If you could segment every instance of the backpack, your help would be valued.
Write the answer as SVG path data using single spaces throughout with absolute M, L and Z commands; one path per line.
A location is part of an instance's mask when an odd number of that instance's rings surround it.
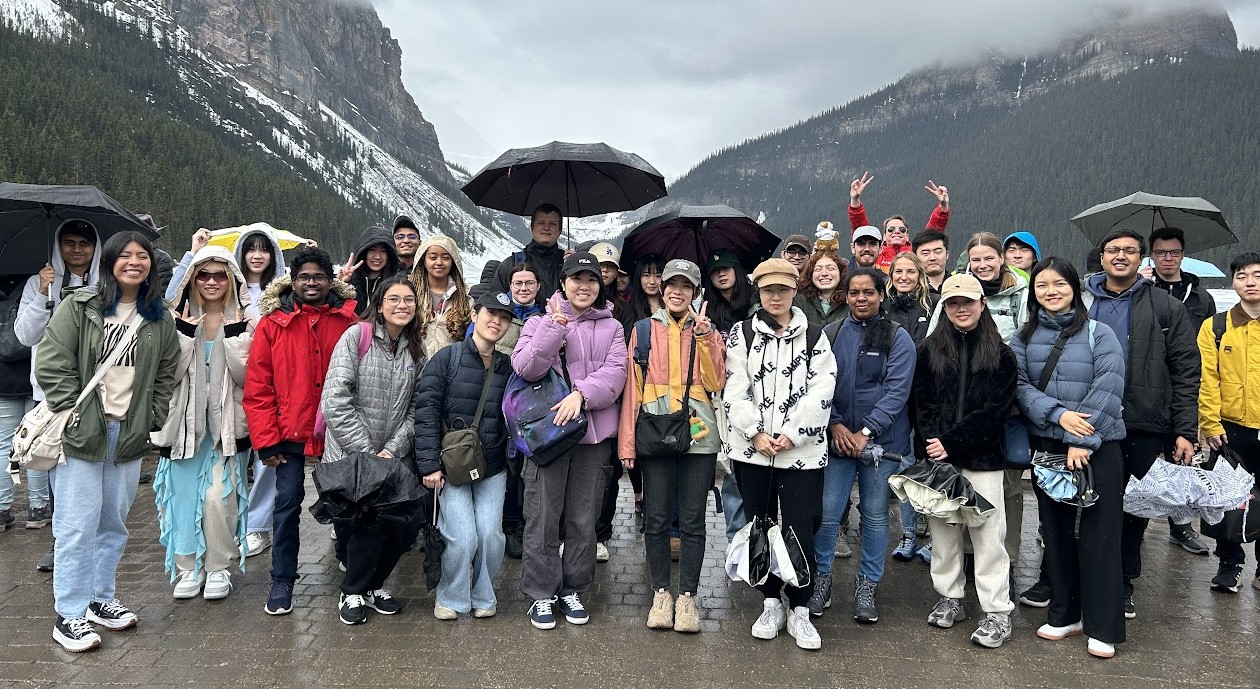
M 1212 318 L 1212 331 L 1214 336 L 1215 346 L 1218 352 L 1221 348 L 1222 340 L 1227 328 L 1227 323 L 1228 311 L 1215 314 Z
M 813 352 L 818 342 L 824 333 L 824 329 L 813 323 L 807 323 L 807 365 L 812 362 Z M 746 354 L 751 352 L 753 339 L 755 334 L 751 317 L 739 323 L 744 341 Z M 838 329 L 839 323 L 828 324 L 828 342 L 833 341 Z
M 360 329 L 358 352 L 360 362 L 370 349 L 372 341 L 374 327 L 372 323 L 368 321 L 361 321 L 357 323 Z M 314 429 L 314 436 L 319 439 L 324 439 L 326 435 L 327 424 L 322 410 L 322 406 L 317 410 Z
M 22 290 L 20 285 L 14 289 L 14 294 L 0 298 L 0 362 L 8 363 L 21 361 L 30 358 L 31 354 L 30 348 L 18 341 L 15 331 L 15 324 L 20 304 Z

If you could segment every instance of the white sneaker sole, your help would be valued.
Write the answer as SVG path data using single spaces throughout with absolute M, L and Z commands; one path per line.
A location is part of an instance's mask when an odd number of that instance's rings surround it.
M 533 627 L 537 629 L 544 630 L 551 630 L 556 627 L 556 623 L 557 622 L 553 621 L 549 623 L 544 622 L 540 622 L 536 620 L 531 617 L 530 622 Z
M 101 626 L 112 631 L 116 631 L 126 629 L 137 625 L 139 619 L 134 616 L 120 620 L 110 620 L 97 616 L 89 609 L 85 615 L 86 619 L 93 623 Z
M 172 595 L 174 599 L 179 600 L 193 599 L 202 594 L 202 589 L 200 585 L 195 589 L 182 590 L 178 589 L 174 590 Z
M 203 596 L 205 600 L 220 600 L 228 597 L 232 589 L 230 585 L 221 589 L 212 589 L 208 587 L 204 590 Z
M 569 624 L 578 625 L 584 625 L 588 623 L 590 619 L 588 615 L 588 617 L 577 618 L 571 617 L 567 615 L 564 615 L 565 619 Z
M 100 647 L 102 641 L 100 636 L 96 634 L 91 635 L 80 640 L 75 640 L 68 637 L 61 633 L 59 629 L 54 628 L 52 638 L 68 652 L 78 653 Z
M 1083 635 L 1083 627 L 1074 626 L 1063 628 L 1055 628 L 1054 631 L 1047 630 L 1048 625 L 1045 625 L 1038 629 L 1036 633 L 1039 638 L 1052 641 L 1060 641 L 1075 636 Z
M 788 633 L 795 641 L 797 646 L 804 650 L 820 650 L 821 646 L 821 638 L 816 636 L 812 638 L 804 638 L 797 637 L 790 625 L 786 628 Z
M 753 627 L 751 633 L 753 637 L 763 640 L 772 640 L 777 638 L 778 633 L 786 628 L 786 618 L 772 630 L 764 628 Z

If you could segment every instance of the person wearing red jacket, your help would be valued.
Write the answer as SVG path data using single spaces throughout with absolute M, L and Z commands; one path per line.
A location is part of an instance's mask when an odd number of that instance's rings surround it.
M 252 443 L 263 463 L 276 468 L 277 495 L 275 499 L 271 588 L 264 612 L 277 616 L 291 612 L 293 585 L 297 578 L 298 534 L 300 511 L 304 497 L 305 459 L 323 454 L 323 439 L 315 434 L 315 423 L 324 381 L 334 347 L 346 329 L 357 320 L 354 287 L 335 279 L 330 257 L 322 248 L 301 247 L 290 264 L 290 275 L 275 279 L 259 299 L 260 318 L 249 357 L 244 394 L 244 406 Z
M 887 274 L 893 259 L 898 253 L 913 251 L 906 219 L 900 214 L 889 217 L 883 221 L 883 243 L 875 265 Z M 865 171 L 861 177 L 852 181 L 850 191 L 849 219 L 853 230 L 870 224 L 861 196 L 865 189 L 875 178 Z M 937 198 L 939 204 L 934 208 L 925 228 L 945 233 L 950 214 L 948 189 L 930 180 L 924 188 Z

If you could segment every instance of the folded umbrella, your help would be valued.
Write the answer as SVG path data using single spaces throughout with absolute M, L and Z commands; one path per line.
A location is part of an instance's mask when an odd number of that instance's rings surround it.
M 632 266 L 645 256 L 656 254 L 673 259 L 687 259 L 703 268 L 718 249 L 728 249 L 735 253 L 743 268 L 750 274 L 758 264 L 771 256 L 780 241 L 778 237 L 744 213 L 724 205 L 698 206 L 684 206 L 647 220 L 633 229 L 624 239 L 621 260 L 622 266 Z
M 809 567 L 801 544 L 793 528 L 789 526 L 785 529 L 776 523 L 767 530 L 767 534 L 770 547 L 770 564 L 771 572 L 787 585 L 797 588 L 803 588 L 809 585 L 811 579 Z
M 728 576 L 733 581 L 744 581 L 754 587 L 764 584 L 772 570 L 772 558 L 769 534 L 769 530 L 777 525 L 774 521 L 766 517 L 756 517 L 739 530 L 727 548 L 725 566 Z
M 431 591 L 435 590 L 441 581 L 441 559 L 446 548 L 446 544 L 437 526 L 438 520 L 439 498 L 440 490 L 432 490 L 431 495 L 432 499 L 425 498 L 421 501 L 419 518 L 422 524 L 421 529 L 425 553 L 422 567 L 425 578 L 426 588 Z
M 423 487 L 411 469 L 398 459 L 381 457 L 368 453 L 357 452 L 348 454 L 342 461 L 322 463 L 316 466 L 312 476 L 319 497 L 308 510 L 321 523 L 344 522 L 362 525 L 378 533 L 395 534 L 403 532 L 413 525 L 424 491 Z
M 985 498 L 975 491 L 974 487 L 951 463 L 921 460 L 889 478 L 890 486 L 899 499 L 907 501 L 919 513 L 945 520 L 949 523 L 979 526 L 994 513 L 996 508 Z
M 1199 197 L 1174 197 L 1138 192 L 1128 196 L 1091 207 L 1070 219 L 1095 246 L 1110 232 L 1116 229 L 1134 230 L 1144 237 L 1159 227 L 1177 227 L 1185 231 L 1185 249 L 1187 253 L 1195 253 L 1209 249 L 1237 243 L 1237 238 L 1217 207 Z

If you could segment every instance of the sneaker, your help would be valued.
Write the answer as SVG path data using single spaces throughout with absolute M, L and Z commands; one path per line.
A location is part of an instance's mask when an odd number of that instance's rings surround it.
M 916 537 L 910 534 L 902 534 L 898 545 L 894 550 L 892 554 L 893 559 L 903 562 L 909 562 L 913 560 L 917 547 L 917 541 Z
M 835 557 L 840 558 L 847 559 L 852 557 L 853 551 L 851 546 L 844 531 L 842 530 L 836 542 Z
M 55 544 L 55 540 L 50 546 L 48 552 L 43 555 L 38 562 L 36 567 L 37 571 L 46 573 L 53 572 L 54 568 Z
M 916 518 L 915 535 L 918 537 L 925 537 L 930 535 L 930 527 L 926 515 L 920 514 Z
M 792 614 L 788 616 L 786 626 L 788 634 L 794 638 L 798 647 L 805 650 L 819 650 L 821 646 L 821 638 L 810 619 L 810 612 L 808 608 L 803 606 L 799 606 L 793 609 Z
M 683 593 L 678 596 L 675 604 L 673 629 L 677 632 L 688 633 L 698 633 L 700 629 L 700 622 L 696 600 L 693 594 Z
M 151 484 L 154 479 L 154 472 L 141 472 L 138 479 L 138 484 Z
M 1241 587 L 1242 566 L 1230 564 L 1223 562 L 1218 567 L 1218 572 L 1211 582 L 1211 590 L 1224 593 L 1238 593 Z
M 1114 657 L 1115 653 L 1115 649 L 1114 645 L 1092 638 L 1088 638 L 1087 652 L 1092 656 L 1104 659 L 1108 659 Z
M 961 600 L 943 596 L 934 607 L 927 620 L 929 625 L 943 629 L 951 628 L 955 623 L 967 619 L 967 614 Z
M 482 619 L 494 617 L 497 613 L 497 607 L 493 606 L 489 608 L 474 608 L 472 612 L 472 616 L 478 619 Z
M 1051 595 L 1051 591 L 1050 586 L 1045 582 L 1040 580 L 1020 594 L 1018 598 L 1019 603 L 1026 606 L 1036 608 L 1045 608 L 1049 606 Z
M 971 636 L 972 643 L 987 648 L 996 649 L 1012 636 L 1012 626 L 1009 615 L 994 613 L 989 613 Z
M 268 549 L 271 545 L 271 534 L 266 532 L 247 533 L 246 539 L 247 557 L 252 557 L 261 553 Z
M 389 591 L 382 589 L 370 591 L 365 595 L 365 605 L 380 614 L 387 615 L 398 614 L 403 608 L 402 604 L 395 599 Z
M 174 586 L 173 593 L 173 598 L 181 600 L 194 598 L 201 594 L 202 588 L 204 581 L 204 572 L 196 572 L 189 570 L 181 570 Z
M 930 566 L 932 559 L 932 544 L 929 543 L 915 551 L 914 557 L 925 565 Z
M 216 570 L 208 573 L 204 589 L 203 597 L 207 600 L 219 600 L 227 597 L 232 590 L 232 586 L 230 573 L 226 570 Z
M 558 610 L 570 624 L 581 625 L 586 624 L 589 620 L 589 614 L 580 600 L 578 593 L 575 592 L 558 598 L 557 605 Z
M 1065 626 L 1055 626 L 1048 624 L 1044 624 L 1038 629 L 1036 633 L 1039 638 L 1054 641 L 1059 641 L 1074 636 L 1083 634 L 1083 622 L 1078 622 Z
M 292 609 L 293 582 L 273 581 L 270 587 L 269 596 L 264 608 L 265 612 L 270 615 L 282 615 L 290 613 Z
M 1192 527 L 1188 525 L 1182 526 L 1173 526 L 1170 530 L 1168 540 L 1173 543 L 1178 545 L 1186 551 L 1193 554 L 1204 555 L 1208 555 L 1210 551 L 1209 547 L 1199 536 Z
M 830 607 L 832 602 L 831 600 L 832 578 L 829 576 L 819 576 L 815 582 L 813 593 L 807 604 L 811 615 L 818 617 L 822 615 L 825 609 Z
M 672 629 L 674 625 L 674 612 L 675 604 L 672 596 L 667 589 L 661 589 L 655 592 L 652 605 L 647 619 L 646 626 L 652 629 Z
M 854 620 L 861 624 L 872 624 L 877 623 L 879 618 L 876 603 L 876 597 L 878 584 L 863 576 L 859 575 L 856 582 L 854 600 Z
M 104 603 L 94 601 L 89 604 L 86 614 L 86 620 L 112 630 L 121 630 L 135 626 L 139 620 L 135 614 L 115 599 Z
M 45 527 L 51 522 L 52 514 L 51 506 L 46 505 L 43 507 L 30 509 L 28 515 L 25 528 L 30 529 L 37 529 Z
M 609 562 L 610 554 L 607 545 L 603 542 L 597 542 L 596 547 L 596 563 Z
M 433 614 L 436 619 L 446 621 L 456 620 L 458 617 L 458 613 L 454 610 L 437 603 L 435 603 Z
M 81 652 L 99 647 L 101 643 L 101 637 L 93 628 L 90 622 L 84 617 L 68 619 L 58 616 L 52 635 L 53 639 L 66 650 L 72 652 Z
M 763 601 L 763 611 L 753 625 L 751 632 L 754 638 L 769 640 L 776 638 L 779 631 L 785 628 L 787 619 L 787 614 L 781 601 L 777 598 L 768 598 Z
M 339 595 L 339 617 L 342 623 L 349 625 L 363 624 L 367 621 L 366 602 L 363 595 L 355 594 L 347 595 L 343 593 Z
M 556 621 L 552 609 L 556 599 L 543 599 L 534 601 L 528 612 L 531 624 L 537 629 L 548 630 L 553 629 L 556 625 Z
M 0 532 L 3 532 L 13 524 L 15 520 L 10 509 L 6 509 L 4 510 L 0 510 Z
M 523 524 L 518 524 L 505 532 L 505 555 L 510 558 L 520 560 L 523 555 Z
M 1135 619 L 1137 615 L 1132 594 L 1126 596 L 1123 603 L 1124 609 L 1124 617 L 1127 619 Z

